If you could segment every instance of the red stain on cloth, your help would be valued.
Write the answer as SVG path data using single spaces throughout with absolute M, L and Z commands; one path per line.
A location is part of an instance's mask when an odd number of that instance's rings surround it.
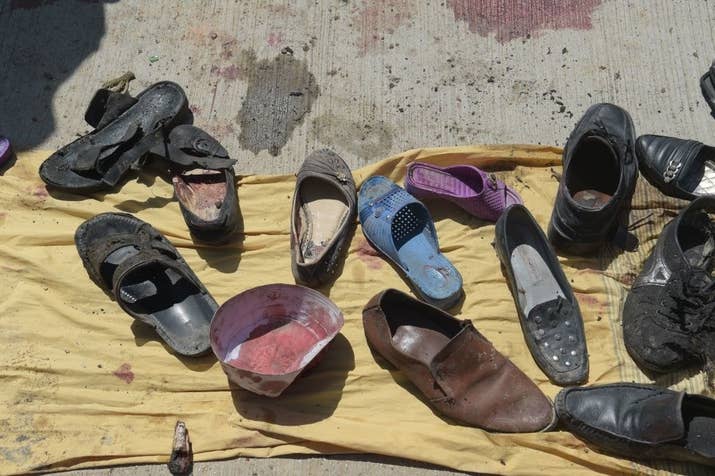
M 127 363 L 123 363 L 118 369 L 113 372 L 113 376 L 114 375 L 126 383 L 129 384 L 135 379 L 135 374 L 131 370 L 131 365 Z
M 356 252 L 358 257 L 369 269 L 376 270 L 381 268 L 383 264 L 383 260 L 379 252 L 372 247 L 367 240 L 361 239 L 357 246 Z
M 592 13 L 604 0 L 448 0 L 448 5 L 452 10 L 456 20 L 467 22 L 470 31 L 485 36 L 494 33 L 497 41 L 504 43 L 514 39 L 537 35 L 542 30 L 553 30 L 568 29 L 587 30 L 592 28 Z

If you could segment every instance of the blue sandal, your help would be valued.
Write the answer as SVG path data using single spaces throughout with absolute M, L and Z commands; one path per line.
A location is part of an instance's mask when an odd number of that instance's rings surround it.
M 436 231 L 431 216 L 423 204 L 403 189 L 385 177 L 381 176 L 373 176 L 362 185 L 358 198 L 358 207 L 363 233 L 370 244 L 397 265 L 424 300 L 441 308 L 448 308 L 457 302 L 461 295 L 462 277 L 455 267 L 440 253 Z

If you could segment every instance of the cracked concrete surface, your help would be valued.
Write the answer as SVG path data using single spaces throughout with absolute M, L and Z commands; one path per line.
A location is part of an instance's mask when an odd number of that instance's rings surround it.
M 616 102 L 631 112 L 638 132 L 672 135 L 711 143 L 715 123 L 699 93 L 698 80 L 715 55 L 715 3 L 711 0 L 536 0 L 528 2 L 491 0 L 365 0 L 319 1 L 201 0 L 180 3 L 170 0 L 7 0 L 0 3 L 0 51 L 5 64 L 0 70 L 0 134 L 8 135 L 19 148 L 57 148 L 89 129 L 81 115 L 95 88 L 129 70 L 137 75 L 130 91 L 136 93 L 157 80 L 173 80 L 185 87 L 197 125 L 218 137 L 237 161 L 239 173 L 294 173 L 306 155 L 316 148 L 331 147 L 354 168 L 409 148 L 474 143 L 529 143 L 562 145 L 578 117 L 592 102 Z M 399 461 L 353 458 L 289 458 L 196 464 L 197 474 L 253 474 L 386 474 L 443 474 L 438 470 Z M 76 472 L 80 474 L 137 474 L 138 468 Z M 153 466 L 141 471 L 163 474 L 165 466 Z

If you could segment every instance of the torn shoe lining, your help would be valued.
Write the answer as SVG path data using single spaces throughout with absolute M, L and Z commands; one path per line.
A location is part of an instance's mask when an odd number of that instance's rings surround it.
M 299 247 L 302 261 L 307 264 L 311 264 L 319 260 L 348 216 L 349 208 L 346 199 L 342 193 L 328 182 L 312 177 L 304 180 L 298 192 L 301 205 L 298 211 L 298 225 Z
M 173 180 L 176 195 L 185 208 L 203 221 L 210 222 L 218 220 L 227 192 L 227 185 L 224 172 L 204 169 L 195 169 L 176 176 Z

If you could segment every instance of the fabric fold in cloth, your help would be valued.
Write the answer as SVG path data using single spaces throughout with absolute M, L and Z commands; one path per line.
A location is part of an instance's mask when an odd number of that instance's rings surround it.
M 369 351 L 362 327 L 361 311 L 371 296 L 390 286 L 410 293 L 409 285 L 368 244 L 360 231 L 354 234 L 342 273 L 334 284 L 320 288 L 344 313 L 346 323 L 317 366 L 296 380 L 278 399 L 268 399 L 231 386 L 213 355 L 189 359 L 171 354 L 153 330 L 128 316 L 91 281 L 84 270 L 72 239 L 82 221 L 101 212 L 126 211 L 153 225 L 173 243 L 219 303 L 246 289 L 269 283 L 293 283 L 290 256 L 290 210 L 295 176 L 244 176 L 237 185 L 244 228 L 220 248 L 193 244 L 169 182 L 148 177 L 125 184 L 119 192 L 86 197 L 48 190 L 36 172 L 48 152 L 21 153 L 15 165 L 0 177 L 0 341 L 0 448 L 1 474 L 168 461 L 175 422 L 184 420 L 191 434 L 195 461 L 241 456 L 264 457 L 292 454 L 377 453 L 482 473 L 533 474 L 535 468 L 548 475 L 570 475 L 591 472 L 614 474 L 665 471 L 706 475 L 702 468 L 672 463 L 645 466 L 596 452 L 567 432 L 528 434 L 493 434 L 449 422 L 437 416 L 400 374 L 382 367 Z M 682 205 L 640 179 L 630 219 L 641 244 L 638 252 L 619 254 L 610 247 L 591 259 L 558 256 L 581 305 L 590 352 L 591 382 L 649 381 L 630 360 L 623 346 L 620 317 L 623 299 L 664 225 Z M 442 253 L 463 273 L 465 300 L 450 312 L 467 319 L 551 398 L 559 391 L 536 366 L 526 347 L 512 297 L 492 246 L 494 226 L 445 201 L 426 201 L 438 234 Z M 466 147 L 412 150 L 353 171 L 358 186 L 368 177 L 379 173 L 402 185 L 407 164 L 417 160 L 441 166 L 470 164 L 492 173 L 517 191 L 542 228 L 546 227 L 556 193 L 561 160 L 561 149 L 535 146 L 470 146 Z M 703 376 L 674 375 L 658 382 L 692 393 L 703 393 Z

